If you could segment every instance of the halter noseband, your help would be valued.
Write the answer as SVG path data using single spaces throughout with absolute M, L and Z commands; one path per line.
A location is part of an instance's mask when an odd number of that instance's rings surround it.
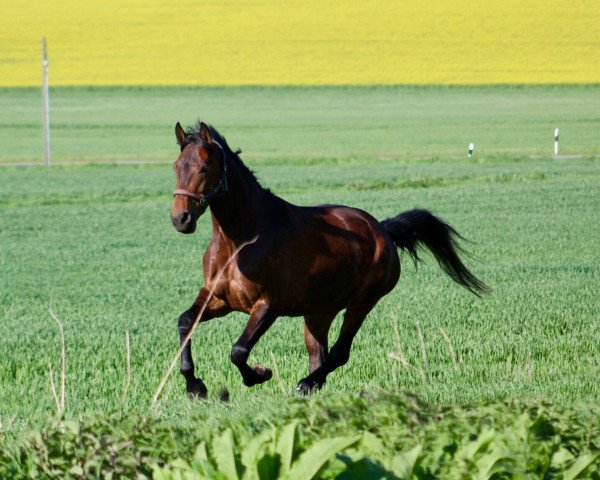
M 205 194 L 198 194 L 182 189 L 176 189 L 173 194 L 173 196 L 180 195 L 186 196 L 194 199 L 198 201 L 201 207 L 205 207 L 209 205 L 212 200 L 224 194 L 228 191 L 227 176 L 227 156 L 222 146 L 217 142 L 213 140 L 212 143 L 216 144 L 222 152 L 223 156 L 223 167 L 220 182 L 211 190 Z

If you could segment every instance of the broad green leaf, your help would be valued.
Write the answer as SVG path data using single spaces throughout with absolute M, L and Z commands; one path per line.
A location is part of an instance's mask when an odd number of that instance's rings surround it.
M 264 444 L 268 441 L 272 434 L 272 432 L 267 430 L 256 436 L 245 446 L 241 454 L 241 462 L 246 468 L 243 476 L 244 480 L 251 480 L 258 479 L 259 477 L 257 466 L 260 460 L 260 456 L 259 453 Z
M 362 437 L 359 447 L 361 450 L 371 455 L 380 456 L 384 455 L 386 451 L 385 447 L 381 439 L 377 437 L 377 436 L 370 432 L 365 432 Z
M 293 456 L 297 435 L 297 429 L 298 421 L 294 420 L 283 428 L 277 442 L 276 452 L 279 454 L 281 463 L 280 472 L 279 471 L 280 476 L 284 476 L 288 474 L 292 465 Z
M 570 451 L 565 448 L 560 448 L 552 457 L 551 463 L 556 466 L 561 466 L 568 462 L 574 460 L 574 456 Z
M 274 453 L 264 451 L 257 463 L 256 467 L 258 474 L 258 478 L 261 480 L 276 480 L 281 478 L 279 474 L 280 466 L 280 460 L 279 455 Z
M 184 480 L 181 470 L 176 469 L 171 471 L 171 476 L 172 480 Z
M 460 455 L 464 458 L 468 460 L 473 461 L 476 454 L 486 450 L 488 446 L 494 438 L 497 433 L 492 430 L 482 431 L 476 440 L 469 443 L 461 449 Z
M 157 465 L 154 465 L 153 470 L 152 476 L 153 480 L 169 480 L 173 479 L 171 474 L 167 468 L 161 468 Z
M 512 473 L 513 468 L 510 468 L 511 460 L 508 452 L 504 452 L 499 448 L 495 448 L 491 453 L 483 455 L 476 463 L 478 470 L 478 474 L 477 478 L 482 479 L 486 479 L 490 478 L 497 473 Z
M 576 479 L 579 475 L 581 473 L 595 461 L 600 455 L 599 453 L 586 453 L 578 458 L 570 468 L 564 473 L 563 480 L 572 480 Z
M 239 480 L 235 459 L 233 436 L 231 430 L 227 428 L 222 435 L 216 438 L 213 442 L 213 457 L 214 457 L 219 470 L 223 473 L 227 480 Z
M 182 480 L 204 480 L 208 477 L 205 475 L 203 475 L 196 471 L 191 471 L 189 472 L 183 472 L 182 476 Z
M 395 456 L 392 461 L 392 470 L 395 475 L 403 479 L 407 479 L 411 478 L 415 466 L 422 449 L 422 445 L 418 445 L 409 451 L 401 453 Z
M 286 478 L 290 480 L 308 480 L 312 479 L 331 457 L 359 441 L 361 437 L 358 435 L 353 437 L 336 437 L 323 439 L 318 441 L 301 454 L 297 460 L 293 464 Z
M 178 458 L 171 462 L 171 468 L 173 469 L 189 471 L 191 470 L 191 467 L 187 462 L 180 458 Z
M 84 472 L 83 468 L 79 465 L 75 465 L 69 469 L 69 473 L 78 477 L 83 476 Z
M 204 441 L 202 441 L 198 446 L 195 451 L 194 455 L 193 460 L 201 462 L 204 461 L 208 460 L 207 450 L 206 449 L 206 445 Z

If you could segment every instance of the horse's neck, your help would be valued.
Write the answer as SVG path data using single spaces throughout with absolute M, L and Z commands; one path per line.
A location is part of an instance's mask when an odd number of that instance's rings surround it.
M 264 194 L 255 184 L 236 168 L 229 168 L 228 175 L 228 190 L 224 195 L 212 202 L 210 207 L 213 221 L 213 227 L 215 231 L 220 230 L 232 241 L 237 244 L 254 237 L 257 233 L 259 214 L 259 210 L 264 199 Z

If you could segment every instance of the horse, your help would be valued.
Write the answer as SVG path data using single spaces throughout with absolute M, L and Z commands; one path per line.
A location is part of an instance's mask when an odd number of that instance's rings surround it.
M 456 282 L 478 296 L 488 291 L 488 287 L 467 269 L 457 253 L 462 250 L 457 240 L 463 239 L 454 228 L 427 210 L 418 209 L 407 211 L 380 222 L 368 213 L 359 209 L 341 205 L 295 206 L 261 186 L 254 173 L 240 160 L 240 150 L 233 152 L 225 139 L 213 126 L 200 122 L 186 131 L 177 123 L 174 131 L 181 152 L 173 167 L 177 179 L 171 211 L 171 223 L 179 233 L 190 234 L 195 231 L 198 218 L 209 209 L 212 221 L 212 237 L 203 257 L 204 283 L 191 307 L 180 315 L 178 325 L 181 345 L 205 303 L 200 322 L 222 317 L 233 311 L 249 314 L 246 326 L 231 350 L 230 357 L 248 387 L 263 383 L 272 377 L 272 370 L 259 364 L 251 366 L 247 363 L 251 350 L 279 316 L 304 317 L 304 337 L 309 359 L 309 374 L 298 382 L 296 390 L 305 394 L 321 388 L 330 373 L 348 362 L 352 343 L 365 318 L 381 298 L 390 292 L 399 280 L 401 269 L 398 249 L 407 251 L 416 263 L 420 260 L 417 249 L 423 246 L 430 250 L 443 270 Z M 206 397 L 207 389 L 201 378 L 196 378 L 190 340 L 181 352 L 180 367 L 189 396 Z M 345 309 L 340 332 L 332 348 L 328 349 L 328 335 L 334 317 Z M 241 250 L 233 261 L 229 258 L 237 247 L 256 237 L 255 241 Z

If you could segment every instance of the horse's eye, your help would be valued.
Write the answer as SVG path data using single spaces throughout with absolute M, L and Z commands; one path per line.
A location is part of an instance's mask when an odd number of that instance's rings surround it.
M 205 174 L 207 173 L 209 169 L 208 168 L 207 166 L 203 166 L 202 168 L 201 166 L 200 173 Z

